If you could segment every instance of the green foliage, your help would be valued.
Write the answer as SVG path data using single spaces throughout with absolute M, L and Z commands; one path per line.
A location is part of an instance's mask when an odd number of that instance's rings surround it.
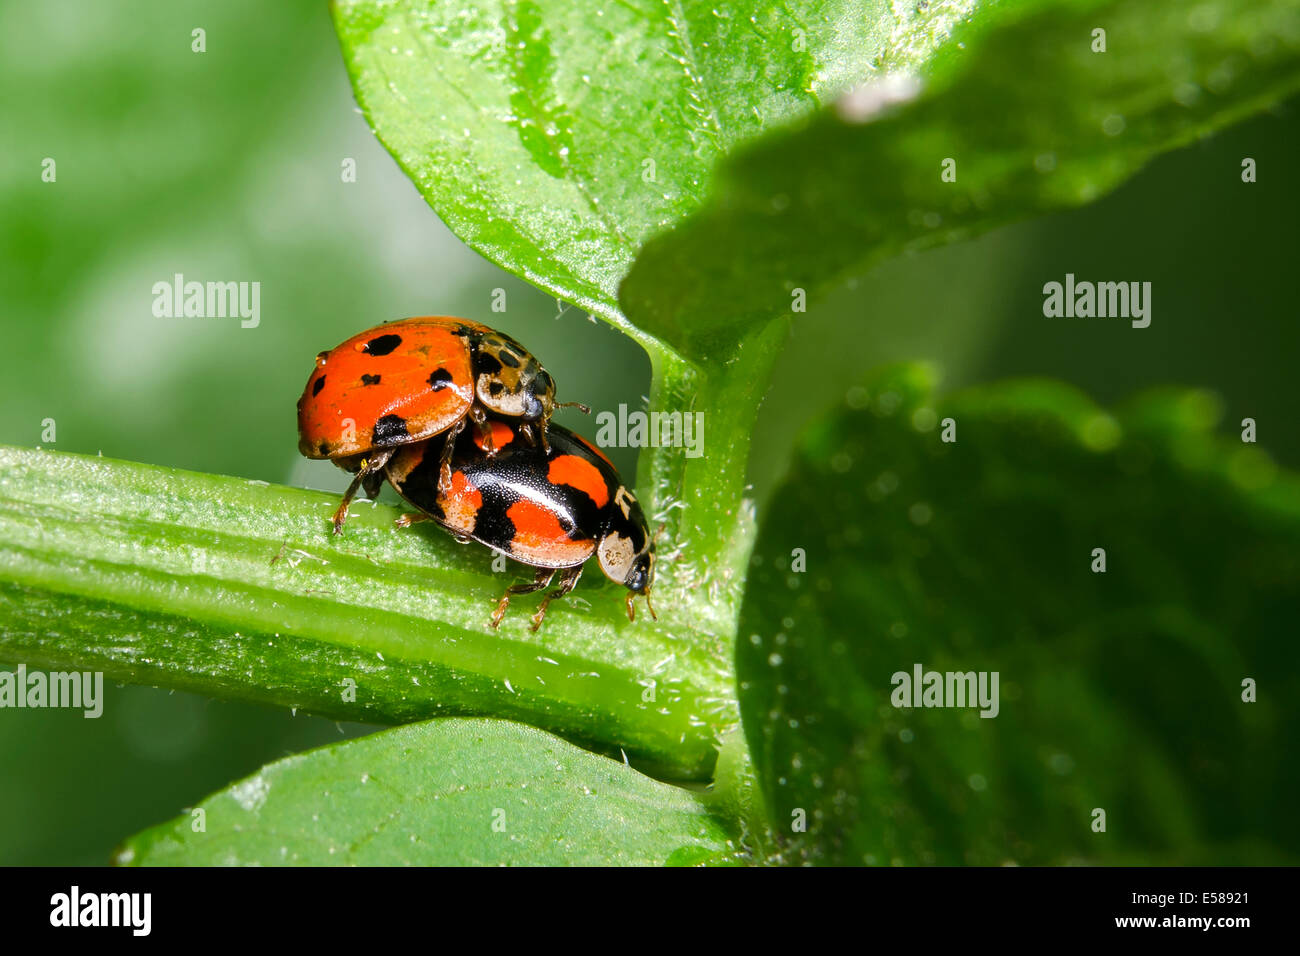
M 641 765 L 669 778 L 700 778 L 711 770 L 715 734 L 734 717 L 726 666 L 679 642 L 671 610 L 660 623 L 626 620 L 621 591 L 611 584 L 585 592 L 586 600 L 557 602 L 538 634 L 529 631 L 525 598 L 494 633 L 486 618 L 513 575 L 493 573 L 487 549 L 458 547 L 435 525 L 394 528 L 395 508 L 358 504 L 341 537 L 328 533 L 336 497 L 253 482 L 80 456 L 0 448 L 0 563 L 0 649 L 11 661 L 102 670 L 111 678 L 287 706 L 346 720 L 391 723 L 452 714 L 488 714 L 522 720 L 616 755 L 622 748 Z
M 690 215 L 708 199 L 717 164 L 764 131 L 808 114 L 886 64 L 892 67 L 920 66 L 944 37 L 939 28 L 979 5 L 970 0 L 897 15 L 886 0 L 809 0 L 766 8 L 726 3 L 610 4 L 596 10 L 583 3 L 490 2 L 471 9 L 429 1 L 339 0 L 334 15 L 358 99 L 374 130 L 442 218 L 461 238 L 492 261 L 624 329 L 656 353 L 667 347 L 686 352 L 687 338 L 652 322 L 624 319 L 617 302 L 619 286 L 646 240 Z M 723 312 L 695 318 L 704 323 L 726 322 Z
M 1050 382 L 1007 383 L 935 398 L 923 368 L 891 369 L 850 394 L 848 406 L 812 430 L 762 526 L 736 644 L 742 716 L 785 860 L 827 863 L 1206 863 L 1256 854 L 1300 860 L 1300 829 L 1285 807 L 1299 780 L 1294 765 L 1277 758 L 1300 730 L 1295 700 L 1300 688 L 1290 624 L 1300 612 L 1300 478 L 1280 472 L 1256 446 L 1213 437 L 1214 402 L 1201 392 L 1171 391 L 1142 397 L 1110 416 L 1072 389 Z M 895 708 L 893 674 L 924 671 L 1000 673 L 1000 709 L 988 719 L 974 709 Z M 1246 677 L 1268 687 L 1254 704 L 1241 700 Z M 1092 832 L 1093 808 L 1106 810 L 1106 833 Z M 1093 573 L 1096 547 L 1105 550 L 1105 573 Z M 951 419 L 955 441 L 943 442 L 941 423 Z M 804 549 L 806 572 L 796 570 L 795 548 Z
M 610 5 L 593 14 L 586 6 L 495 3 L 469 10 L 425 0 L 397 3 L 362 1 L 336 3 L 335 18 L 357 98 L 376 133 L 447 225 L 488 259 L 625 330 L 647 348 L 655 372 L 649 407 L 664 412 L 706 411 L 708 454 L 689 463 L 678 448 L 643 454 L 636 486 L 674 539 L 691 542 L 690 550 L 663 564 L 663 593 L 700 623 L 697 643 L 714 651 L 730 647 L 751 528 L 741 501 L 749 426 L 780 342 L 780 330 L 732 328 L 708 356 L 687 351 L 688 340 L 619 310 L 618 287 L 645 242 L 704 203 L 717 161 L 773 125 L 805 114 L 867 74 L 898 28 L 887 4 L 819 3 L 752 14 L 745 5 Z M 919 16 L 906 21 L 917 31 L 930 20 Z M 698 318 L 701 325 L 723 321 L 721 314 Z M 933 42 L 917 42 L 917 58 Z
M 740 328 L 790 310 L 794 288 L 812 295 L 892 254 L 958 239 L 1027 216 L 1091 201 L 1124 181 L 1155 155 L 1190 142 L 1300 89 L 1300 9 L 1289 0 L 1217 0 L 1195 4 L 1117 0 L 1030 1 L 997 5 L 959 25 L 920 83 L 898 82 L 865 89 L 726 157 L 706 202 L 683 223 L 645 246 L 620 290 L 621 305 L 636 322 L 695 354 L 705 353 Z M 1106 30 L 1106 52 L 1093 52 L 1092 31 Z M 947 160 L 953 160 L 954 181 L 940 179 Z
M 739 858 L 730 837 L 699 796 L 645 777 L 621 763 L 592 754 L 529 727 L 503 721 L 444 719 L 392 729 L 349 744 L 337 744 L 281 760 L 205 799 L 181 817 L 131 838 L 117 854 L 118 863 L 136 865 L 497 865 L 524 862 L 535 865 L 692 865 L 725 863 Z
M 1204 433 L 1203 399 L 1181 392 L 1108 416 L 1056 385 L 1007 386 L 936 401 L 915 369 L 850 393 L 850 408 L 815 429 L 765 522 L 751 570 L 756 528 L 744 477 L 753 425 L 798 287 L 812 295 L 883 257 L 1096 198 L 1155 156 L 1277 101 L 1297 88 L 1300 36 L 1295 7 L 1280 0 L 1179 2 L 798 3 L 755 13 L 743 4 L 587 5 L 494 4 L 471 10 L 423 0 L 339 0 L 334 18 L 355 93 L 374 131 L 451 230 L 494 263 L 621 328 L 647 349 L 653 372 L 650 409 L 705 415 L 705 457 L 660 447 L 641 454 L 636 491 L 665 531 L 656 596 L 663 620 L 628 625 L 610 586 L 583 586 L 532 636 L 517 613 L 494 635 L 482 620 L 505 583 L 481 550 L 461 551 L 436 530 L 393 531 L 391 508 L 359 506 L 342 540 L 324 533 L 333 498 L 269 485 L 45 452 L 0 451 L 0 657 L 42 666 L 102 668 L 110 677 L 294 707 L 339 718 L 422 723 L 283 761 L 207 800 L 208 832 L 195 833 L 188 815 L 129 842 L 122 862 L 728 862 L 743 858 L 822 862 L 963 862 L 1178 859 L 1180 846 L 1253 860 L 1273 834 L 1242 821 L 1281 819 L 1295 781 L 1265 757 L 1296 728 L 1275 702 L 1234 709 L 1241 676 L 1295 672 L 1277 636 L 1295 611 L 1296 482 L 1247 450 L 1226 456 Z M 918 661 L 930 669 L 1000 670 L 1005 702 L 996 721 L 888 706 L 889 675 Z M 961 421 L 958 444 L 938 445 L 921 407 Z M 711 795 L 667 786 L 573 743 L 671 780 L 715 781 Z M 781 566 L 795 546 L 808 552 L 806 578 Z M 1086 571 L 1092 546 L 1110 551 L 1107 575 Z M 1087 829 L 1093 806 L 1111 813 L 1107 836 Z M 541 728 L 451 719 L 450 715 L 500 716 Z M 809 833 L 786 836 L 797 809 L 808 811 Z M 1292 824 L 1278 844 L 1289 859 L 1299 842 Z M 1108 30 L 1108 52 L 1089 49 L 1096 27 Z M 946 157 L 956 159 L 956 182 L 939 178 Z M 505 809 L 507 831 L 492 831 L 492 810 Z

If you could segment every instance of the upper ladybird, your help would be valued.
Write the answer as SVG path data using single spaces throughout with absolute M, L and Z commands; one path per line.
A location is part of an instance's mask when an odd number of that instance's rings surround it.
M 383 480 L 383 467 L 395 448 L 448 432 L 458 434 L 469 419 L 484 432 L 487 455 L 494 455 L 486 419 L 489 412 L 516 420 L 526 438 L 547 445 L 546 430 L 555 405 L 553 380 L 537 360 L 513 338 L 479 323 L 452 317 L 414 317 L 371 328 L 318 355 L 298 405 L 299 450 L 306 458 L 329 459 L 356 475 L 334 517 L 335 532 L 340 531 L 350 501 L 361 485 L 373 497 Z

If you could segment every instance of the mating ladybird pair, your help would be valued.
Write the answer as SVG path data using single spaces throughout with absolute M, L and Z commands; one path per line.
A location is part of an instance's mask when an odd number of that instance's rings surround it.
M 606 576 L 628 588 L 627 613 L 634 620 L 633 597 L 649 596 L 654 570 L 653 546 L 643 512 L 606 457 L 587 441 L 549 420 L 556 405 L 554 381 L 536 359 L 512 338 L 478 323 L 450 317 L 420 317 L 389 323 L 356 335 L 319 356 L 298 405 L 299 449 L 307 458 L 328 459 L 355 475 L 333 519 L 335 533 L 341 533 L 349 505 L 360 487 L 373 499 L 386 479 L 419 513 L 398 520 L 401 527 L 423 519 L 436 521 L 461 541 L 474 540 L 536 569 L 533 583 L 509 587 L 490 619 L 491 626 L 498 626 L 512 596 L 544 589 L 560 573 L 559 586 L 546 596 L 532 620 L 536 631 L 551 600 L 571 592 L 593 552 Z

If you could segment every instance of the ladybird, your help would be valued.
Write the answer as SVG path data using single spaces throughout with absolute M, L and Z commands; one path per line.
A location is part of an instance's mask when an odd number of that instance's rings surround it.
M 594 554 L 606 576 L 627 588 L 626 609 L 630 620 L 635 620 L 634 597 L 644 596 L 651 616 L 658 620 L 649 597 L 654 575 L 654 547 L 643 512 L 609 460 L 593 444 L 561 426 L 552 424 L 547 448 L 520 439 L 522 425 L 491 420 L 491 446 L 477 430 L 398 448 L 386 464 L 386 476 L 400 495 L 420 512 L 397 519 L 401 527 L 429 517 L 462 541 L 474 540 L 537 570 L 533 582 L 509 587 L 490 618 L 490 626 L 497 628 L 513 596 L 545 589 L 559 573 L 559 586 L 546 595 L 532 619 L 532 631 L 539 629 L 550 601 L 568 594 L 578 581 L 587 560 Z M 439 481 L 440 443 L 454 444 L 450 485 L 445 491 Z M 494 446 L 498 453 L 489 459 L 485 448 Z
M 383 468 L 395 448 L 445 433 L 458 436 L 469 419 L 478 427 L 487 456 L 496 455 L 487 423 L 488 411 L 520 421 L 520 435 L 547 448 L 547 426 L 554 408 L 554 382 L 538 361 L 513 338 L 478 323 L 456 317 L 412 317 L 368 329 L 319 355 L 298 404 L 299 451 L 307 458 L 328 459 L 355 475 L 333 519 L 334 533 L 341 533 L 349 504 L 361 486 L 372 499 L 384 482 Z M 441 474 L 445 488 L 450 477 L 450 454 L 454 444 L 449 440 Z

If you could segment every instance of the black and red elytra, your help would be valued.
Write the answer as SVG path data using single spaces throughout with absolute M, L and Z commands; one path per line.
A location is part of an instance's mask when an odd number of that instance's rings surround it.
M 625 605 L 630 619 L 635 620 L 633 597 L 643 595 L 652 616 L 657 617 L 648 597 L 654 577 L 654 549 L 643 511 L 610 462 L 595 446 L 561 426 L 551 424 L 549 447 L 530 444 L 520 436 L 520 425 L 490 422 L 497 454 L 490 459 L 484 454 L 482 436 L 470 429 L 454 439 L 450 488 L 440 487 L 439 474 L 443 439 L 406 445 L 396 450 L 386 465 L 386 476 L 401 496 L 421 512 L 397 520 L 403 526 L 428 517 L 463 541 L 474 540 L 537 570 L 533 583 L 510 586 L 489 620 L 492 627 L 498 626 L 513 596 L 547 588 L 558 572 L 560 584 L 545 597 L 532 619 L 533 631 L 540 626 L 550 602 L 571 592 L 593 553 L 607 577 L 629 589 Z
M 298 403 L 299 451 L 307 458 L 329 459 L 355 476 L 334 516 L 334 533 L 340 533 L 351 500 L 361 486 L 373 499 L 383 482 L 383 467 L 395 447 L 463 430 L 468 419 L 477 425 L 486 455 L 494 455 L 488 412 L 517 420 L 525 439 L 546 446 L 548 424 L 554 408 L 554 382 L 537 360 L 514 339 L 479 323 L 447 316 L 426 316 L 395 321 L 360 332 L 334 348 L 320 353 Z

